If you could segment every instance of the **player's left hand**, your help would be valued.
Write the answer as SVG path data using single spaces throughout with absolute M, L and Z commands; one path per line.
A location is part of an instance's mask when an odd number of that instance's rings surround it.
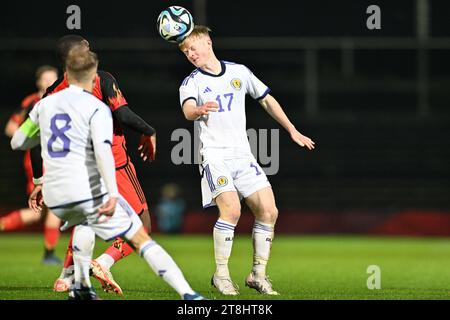
M 102 215 L 110 217 L 111 216 L 114 214 L 117 202 L 118 202 L 118 198 L 116 197 L 110 197 L 98 210 L 99 215 Z
M 315 148 L 315 144 L 313 140 L 312 140 L 308 137 L 303 135 L 299 132 L 297 130 L 293 130 L 290 134 L 293 141 L 300 145 L 302 147 L 306 147 L 310 150 L 312 150 Z
M 154 161 L 156 156 L 156 133 L 151 136 L 143 135 L 142 134 L 140 141 L 138 149 L 139 152 L 140 150 L 140 156 L 144 162 L 148 161 L 149 162 Z
M 44 203 L 42 195 L 42 185 L 35 185 L 33 190 L 30 195 L 28 201 L 29 208 L 33 210 L 33 211 L 37 213 L 41 213 L 43 208 Z

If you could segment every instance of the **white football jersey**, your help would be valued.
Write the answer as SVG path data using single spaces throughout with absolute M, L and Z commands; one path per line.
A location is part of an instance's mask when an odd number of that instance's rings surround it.
M 199 121 L 200 153 L 205 158 L 219 157 L 223 159 L 234 158 L 251 155 L 251 151 L 246 132 L 245 95 L 249 94 L 252 98 L 259 100 L 265 97 L 269 91 L 268 87 L 257 78 L 246 66 L 230 62 L 221 61 L 222 72 L 217 75 L 211 74 L 199 69 L 194 70 L 182 83 L 179 89 L 181 106 L 189 99 L 195 100 L 198 106 L 211 101 L 218 103 L 219 107 L 218 112 L 212 112 L 206 117 L 200 117 Z
M 37 103 L 29 115 L 30 119 L 39 126 L 44 168 L 43 193 L 44 201 L 49 208 L 58 207 L 99 197 L 107 192 L 105 185 L 98 169 L 93 147 L 93 141 L 112 143 L 113 131 L 112 115 L 110 110 L 105 104 L 88 92 L 79 87 L 72 85 L 70 87 L 45 98 Z

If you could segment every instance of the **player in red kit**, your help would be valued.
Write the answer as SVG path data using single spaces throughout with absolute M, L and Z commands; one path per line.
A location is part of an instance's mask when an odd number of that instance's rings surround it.
M 150 231 L 150 217 L 147 202 L 143 191 L 137 178 L 135 169 L 127 152 L 126 143 L 122 127 L 124 125 L 141 134 L 139 149 L 141 158 L 149 162 L 154 160 L 156 151 L 156 135 L 155 130 L 129 108 L 127 101 L 121 92 L 117 81 L 110 73 L 98 70 L 92 94 L 109 106 L 113 114 L 113 137 L 112 150 L 115 161 L 116 171 L 116 178 L 119 192 L 139 215 L 146 229 Z M 91 262 L 92 275 L 100 281 L 104 290 L 108 292 L 122 293 L 120 286 L 115 282 L 109 270 L 114 263 L 134 252 L 131 246 L 121 238 L 117 238 L 111 246 L 99 257 Z M 73 265 L 71 241 L 70 242 L 67 251 L 63 269 L 59 278 L 55 281 L 54 290 L 60 292 L 66 291 L 70 288 Z M 57 51 L 59 58 L 64 62 L 70 49 L 79 45 L 85 46 L 89 51 L 89 42 L 78 35 L 70 35 L 61 38 L 58 42 Z M 47 89 L 46 95 L 50 95 L 64 89 L 69 86 L 65 73 L 52 86 Z M 38 197 L 41 186 L 37 186 L 30 197 L 30 206 L 35 209 L 39 208 Z M 32 157 L 39 156 L 40 151 L 32 151 Z M 39 176 L 39 172 L 33 176 Z
M 14 133 L 27 118 L 29 113 L 33 107 L 43 96 L 47 87 L 48 87 L 57 79 L 58 75 L 57 69 L 51 66 L 46 65 L 39 67 L 36 71 L 36 86 L 38 91 L 29 95 L 22 101 L 21 106 L 14 111 L 7 123 L 5 129 L 5 133 L 8 137 L 12 137 Z M 59 239 L 60 233 L 59 228 L 62 221 L 50 211 L 46 209 L 42 214 L 45 218 L 44 229 L 44 252 L 43 264 L 60 264 L 61 260 L 55 256 L 54 251 Z M 12 231 L 20 229 L 23 227 L 40 221 L 41 215 L 35 213 L 30 208 L 23 208 L 6 214 L 0 218 L 0 231 Z M 32 192 L 34 185 L 32 180 L 33 176 L 31 161 L 30 156 L 30 152 L 26 151 L 24 157 L 24 167 L 27 180 L 26 190 L 28 195 Z

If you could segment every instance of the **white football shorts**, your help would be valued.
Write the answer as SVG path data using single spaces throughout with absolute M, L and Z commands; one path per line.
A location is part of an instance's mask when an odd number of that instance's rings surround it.
M 104 196 L 96 199 L 86 201 L 67 205 L 60 207 L 51 208 L 53 213 L 66 223 L 60 229 L 65 230 L 72 226 L 81 224 L 91 227 L 95 234 L 106 241 L 109 241 L 122 236 L 129 240 L 134 236 L 142 225 L 140 218 L 122 196 L 119 197 L 114 214 L 110 217 L 98 214 L 98 210 L 101 205 L 107 201 L 108 197 Z
M 216 205 L 215 198 L 220 194 L 227 191 L 237 191 L 240 198 L 246 198 L 255 192 L 271 185 L 266 175 L 263 170 L 257 162 L 253 155 L 250 155 L 242 158 L 230 159 L 205 159 L 200 166 L 202 198 L 202 204 L 204 208 Z

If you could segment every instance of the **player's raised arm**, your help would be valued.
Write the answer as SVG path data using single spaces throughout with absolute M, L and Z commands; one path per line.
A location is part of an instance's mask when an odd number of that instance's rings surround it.
M 5 135 L 10 138 L 12 138 L 12 137 L 19 127 L 18 123 L 15 121 L 10 119 L 7 123 L 5 127 Z
M 26 116 L 26 109 L 25 111 L 23 107 L 19 107 L 21 108 L 17 110 L 12 114 L 5 127 L 5 135 L 10 138 L 11 138 L 18 129 L 20 125 L 23 121 Z
M 266 111 L 281 125 L 288 131 L 293 141 L 303 147 L 307 147 L 309 150 L 313 150 L 315 147 L 315 143 L 308 137 L 301 134 L 295 127 L 288 118 L 281 106 L 275 98 L 269 94 L 268 94 L 262 99 L 258 101 Z
M 140 151 L 140 155 L 143 161 L 151 161 L 155 160 L 156 154 L 156 130 L 135 113 L 127 106 L 124 106 L 115 110 L 114 114 L 116 118 L 120 123 L 137 132 L 141 133 L 141 137 L 138 149 Z
M 140 151 L 140 155 L 144 162 L 147 161 L 151 161 L 155 160 L 156 154 L 156 130 L 151 126 L 131 109 L 128 104 L 120 89 L 116 79 L 109 73 L 104 71 L 99 71 L 100 81 L 102 91 L 105 96 L 104 102 L 105 101 L 113 112 L 115 117 L 121 125 L 123 125 L 141 134 L 141 137 L 138 149 Z

